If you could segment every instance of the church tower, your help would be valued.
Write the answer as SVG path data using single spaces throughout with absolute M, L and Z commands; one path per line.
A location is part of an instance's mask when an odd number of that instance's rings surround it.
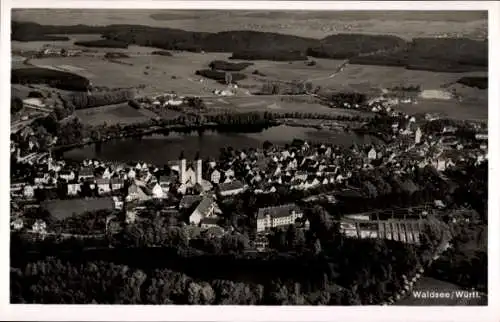
M 201 184 L 202 178 L 202 160 L 199 158 L 198 157 L 195 161 L 195 169 L 196 179 L 196 183 Z
M 186 160 L 182 151 L 179 160 L 179 179 L 181 184 L 185 184 L 186 178 Z
M 422 136 L 422 132 L 420 128 L 421 127 L 418 127 L 415 133 L 415 144 L 420 144 Z

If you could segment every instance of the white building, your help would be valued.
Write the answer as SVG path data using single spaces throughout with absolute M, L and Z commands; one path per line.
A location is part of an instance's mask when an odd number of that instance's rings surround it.
M 206 197 L 204 197 L 198 205 L 190 216 L 189 219 L 189 223 L 195 225 L 199 225 L 202 220 L 206 218 L 211 218 L 215 217 L 216 205 L 214 199 L 210 196 Z
M 277 227 L 284 227 L 295 223 L 296 219 L 302 218 L 303 214 L 299 207 L 294 204 L 281 205 L 283 206 L 260 208 L 257 214 L 257 233 L 262 232 L 269 229 Z
M 96 180 L 96 184 L 98 189 L 99 194 L 102 194 L 111 192 L 111 190 L 110 179 L 106 179 L 102 178 Z
M 34 197 L 34 188 L 30 185 L 26 185 L 23 190 L 23 195 L 25 198 L 30 199 Z
M 234 181 L 220 184 L 219 187 L 219 192 L 221 196 L 227 196 L 236 195 L 244 191 L 245 189 L 245 185 L 241 182 L 237 180 Z
M 161 199 L 165 198 L 165 194 L 160 184 L 156 183 L 152 189 L 152 192 L 153 198 L 160 199 Z
M 376 152 L 375 148 L 372 148 L 368 153 L 368 158 L 369 160 L 373 160 L 377 159 L 377 150 Z
M 194 164 L 188 166 L 186 159 L 180 159 L 178 169 L 179 175 L 179 181 L 181 185 L 181 189 L 185 190 L 187 188 L 192 187 L 197 184 L 202 184 L 202 160 L 200 159 L 194 161 Z
M 37 220 L 36 220 L 32 227 L 32 230 L 34 233 L 45 234 L 46 232 L 47 225 L 46 225 L 45 221 L 39 219 Z
M 67 182 L 71 181 L 75 179 L 75 173 L 72 171 L 61 171 L 58 175 L 58 177 L 67 181 Z
M 74 196 L 78 195 L 78 194 L 81 190 L 81 184 L 79 183 L 69 183 L 67 186 L 67 194 L 70 196 Z
M 221 172 L 215 169 L 210 175 L 210 181 L 215 184 L 217 184 L 219 183 L 221 178 Z
M 422 132 L 420 128 L 421 127 L 418 127 L 415 133 L 415 144 L 420 144 L 422 136 Z

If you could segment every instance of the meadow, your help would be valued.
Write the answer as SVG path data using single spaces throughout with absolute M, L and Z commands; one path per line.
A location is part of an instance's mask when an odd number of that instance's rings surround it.
M 204 100 L 209 110 L 216 111 L 232 111 L 240 113 L 245 112 L 262 112 L 285 113 L 292 113 L 296 112 L 301 113 L 313 113 L 322 115 L 335 116 L 340 115 L 370 117 L 374 116 L 374 114 L 370 112 L 364 112 L 360 111 L 334 108 L 327 107 L 316 102 L 307 103 L 285 99 L 281 97 L 263 96 L 255 96 L 251 97 L 234 97 L 212 98 L 207 98 Z
M 459 102 L 455 100 L 420 100 L 418 104 L 401 104 L 395 108 L 408 114 L 425 113 L 437 113 L 443 117 L 459 120 L 463 120 L 488 121 L 488 106 L 487 101 L 485 102 L 478 103 L 467 101 Z
M 208 65 L 212 60 L 222 55 L 208 55 L 184 53 L 175 53 L 173 57 L 153 55 L 140 55 L 118 59 L 126 64 L 111 62 L 99 56 L 95 57 L 84 56 L 78 57 L 61 57 L 34 59 L 30 61 L 35 66 L 46 67 L 51 66 L 61 70 L 71 68 L 73 72 L 91 80 L 94 86 L 120 87 L 144 87 L 138 94 L 153 94 L 173 91 L 183 95 L 210 95 L 215 88 L 226 88 L 214 81 L 206 80 L 199 82 L 200 77 L 194 74 L 196 69 Z M 208 88 L 205 83 L 212 83 Z
M 239 82 L 241 88 L 246 88 L 236 92 L 238 97 L 225 97 L 207 101 L 210 108 L 228 108 L 221 102 L 230 101 L 233 105 L 229 108 L 244 111 L 266 110 L 309 111 L 330 114 L 332 109 L 319 105 L 284 102 L 279 98 L 249 97 L 247 92 L 258 92 L 264 83 L 276 81 L 289 82 L 299 80 L 310 80 L 314 87 L 318 86 L 325 90 L 342 91 L 356 91 L 366 93 L 377 92 L 381 89 L 404 85 L 419 85 L 424 89 L 454 88 L 463 98 L 462 103 L 454 99 L 448 101 L 420 100 L 418 105 L 401 105 L 398 109 L 411 113 L 439 113 L 448 117 L 460 119 L 487 119 L 488 113 L 487 95 L 488 91 L 452 84 L 463 76 L 484 76 L 485 72 L 461 73 L 444 73 L 410 70 L 399 67 L 390 67 L 359 65 L 347 65 L 344 70 L 333 77 L 330 76 L 342 62 L 338 60 L 314 59 L 316 66 L 309 66 L 304 62 L 286 62 L 254 61 L 252 65 L 240 72 L 248 77 Z M 197 69 L 207 68 L 213 60 L 228 60 L 230 53 L 205 53 L 173 52 L 171 57 L 145 54 L 132 54 L 129 49 L 130 58 L 119 59 L 127 64 L 109 62 L 100 56 L 60 57 L 33 59 L 30 63 L 42 67 L 50 67 L 75 73 L 86 77 L 91 80 L 94 86 L 119 87 L 137 87 L 139 95 L 151 95 L 173 91 L 181 95 L 191 96 L 214 97 L 213 91 L 217 89 L 221 90 L 227 87 L 218 82 L 195 75 Z M 265 76 L 252 74 L 256 69 Z M 352 111 L 343 111 L 343 113 L 352 113 Z
M 360 90 L 364 88 L 388 88 L 398 86 L 420 85 L 422 89 L 437 89 L 454 82 L 465 76 L 486 76 L 487 72 L 452 73 L 436 72 L 413 70 L 409 70 L 402 67 L 391 67 L 367 65 L 360 65 L 348 64 L 343 71 L 332 78 L 313 81 L 314 84 L 327 88 L 351 88 Z
M 126 125 L 145 122 L 157 116 L 153 113 L 147 110 L 138 110 L 131 107 L 126 104 L 117 104 L 115 105 L 110 105 L 94 108 L 79 110 L 75 111 L 75 114 L 84 125 L 97 126 L 106 124 L 110 125 L 119 124 Z

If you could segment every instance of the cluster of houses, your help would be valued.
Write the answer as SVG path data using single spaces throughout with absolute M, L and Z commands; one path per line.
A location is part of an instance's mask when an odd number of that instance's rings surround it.
M 53 47 L 49 47 L 43 49 L 38 52 L 38 55 L 42 57 L 69 57 L 82 55 L 83 51 L 81 50 L 75 49 L 57 48 Z
M 171 107 L 177 107 L 182 105 L 186 103 L 184 96 L 179 96 L 173 93 L 166 93 L 162 94 L 156 95 L 151 98 L 147 97 L 138 98 L 138 101 L 143 104 L 147 104 L 152 106 L 154 108 L 158 108 L 162 107 L 166 108 Z
M 459 164 L 472 162 L 479 164 L 487 160 L 487 146 L 480 149 L 471 147 L 457 139 L 447 142 L 424 133 L 413 117 L 406 117 L 405 121 L 393 123 L 393 132 L 399 139 L 394 144 L 356 146 L 346 148 L 325 144 L 311 145 L 307 142 L 279 148 L 273 147 L 266 150 L 233 151 L 230 156 L 204 161 L 200 159 L 189 161 L 183 158 L 169 162 L 163 169 L 146 163 L 138 163 L 134 166 L 107 163 L 96 160 L 87 160 L 76 166 L 66 165 L 64 161 L 54 161 L 50 156 L 37 162 L 33 182 L 13 182 L 11 186 L 12 196 L 16 198 L 33 199 L 36 189 L 52 189 L 61 184 L 67 188 L 67 198 L 81 198 L 82 190 L 91 189 L 103 197 L 113 196 L 113 209 L 121 209 L 125 214 L 125 222 L 133 223 L 144 202 L 155 199 L 164 200 L 173 199 L 172 194 L 181 196 L 177 209 L 191 209 L 187 223 L 207 230 L 218 226 L 221 220 L 218 199 L 233 198 L 248 189 L 256 194 L 275 193 L 280 186 L 292 190 L 306 190 L 326 185 L 341 189 L 353 184 L 351 179 L 358 171 L 369 171 L 383 165 L 392 173 L 401 186 L 413 191 L 419 188 L 404 174 L 410 173 L 417 167 L 433 166 L 438 173 Z M 300 223 L 307 227 L 309 223 L 303 217 L 303 213 L 297 205 L 290 204 L 259 209 L 256 215 L 256 229 L 258 236 L 254 243 L 265 249 L 265 235 L 270 229 Z M 388 225 L 384 224 L 366 228 L 345 224 L 345 234 L 355 234 L 359 237 L 379 236 L 411 242 L 418 242 L 416 235 L 417 227 L 411 223 L 404 222 Z M 441 134 L 453 137 L 456 128 L 444 127 Z M 476 139 L 486 145 L 487 133 L 479 132 Z M 365 188 L 369 191 L 376 190 L 368 181 Z M 43 226 L 39 221 L 33 231 Z

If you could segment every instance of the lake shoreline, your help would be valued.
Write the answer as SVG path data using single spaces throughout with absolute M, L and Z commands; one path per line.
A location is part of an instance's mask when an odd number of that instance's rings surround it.
M 274 126 L 268 126 L 250 131 L 225 131 L 218 128 L 200 130 L 196 128 L 177 130 L 153 130 L 145 134 L 126 136 L 64 147 L 56 150 L 63 158 L 77 161 L 94 158 L 112 161 L 130 160 L 157 163 L 164 163 L 162 156 L 168 156 L 168 160 L 175 160 L 181 152 L 192 157 L 199 151 L 203 157 L 217 157 L 220 149 L 229 146 L 246 149 L 255 148 L 261 148 L 263 143 L 267 141 L 277 145 L 283 146 L 295 139 L 306 140 L 311 143 L 326 143 L 338 145 L 349 146 L 354 143 L 361 144 L 379 139 L 370 135 L 360 135 L 354 132 L 337 131 L 326 129 L 318 129 L 311 127 L 302 127 L 279 124 Z

